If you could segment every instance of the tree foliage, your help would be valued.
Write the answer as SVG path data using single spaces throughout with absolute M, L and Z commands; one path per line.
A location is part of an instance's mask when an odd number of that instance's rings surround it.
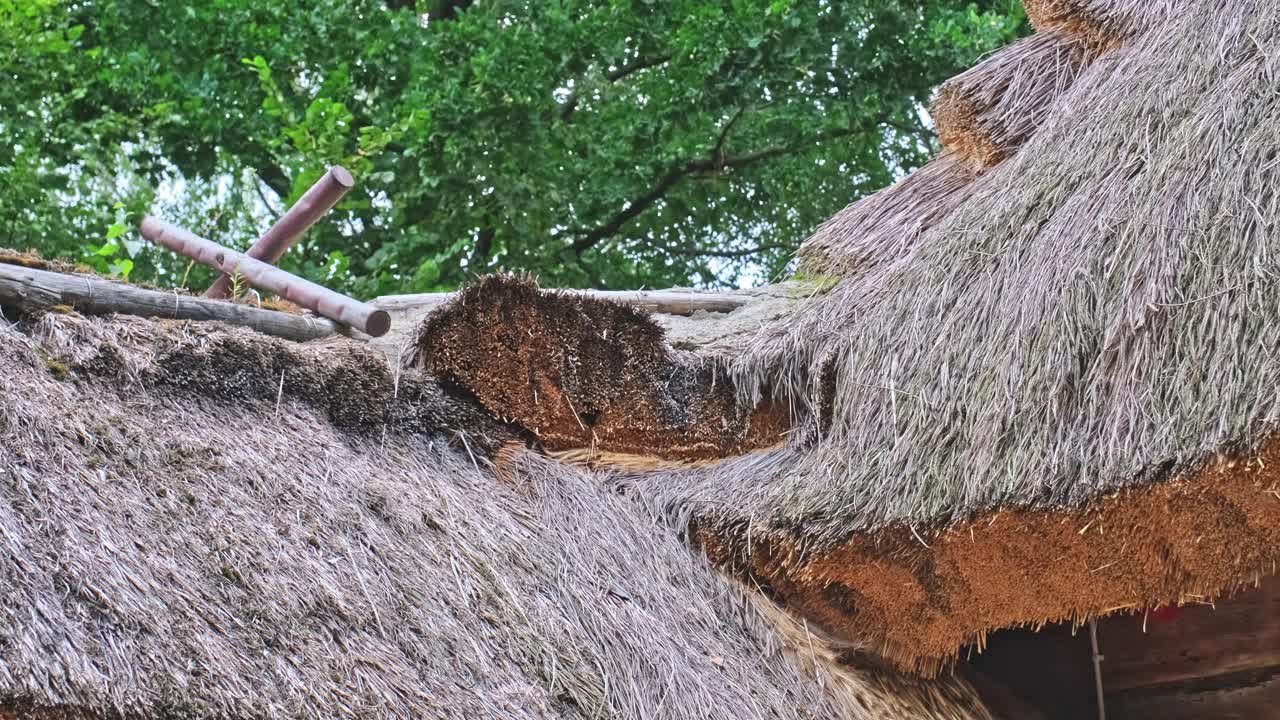
M 524 0 L 212 0 L 205 2 L 123 0 L 0 0 L 0 244 L 95 260 L 154 283 L 198 285 L 210 278 L 163 252 L 126 242 L 140 213 L 156 210 L 219 242 L 244 247 L 333 162 L 355 172 L 359 187 L 286 258 L 284 266 L 361 296 L 452 288 L 475 273 L 500 269 L 531 270 L 553 285 L 614 287 L 738 283 L 779 272 L 813 227 L 845 204 L 919 165 L 937 148 L 921 109 L 935 85 L 1023 31 L 1026 17 L 1012 0 L 847 0 L 619 0 L 531 2 Z

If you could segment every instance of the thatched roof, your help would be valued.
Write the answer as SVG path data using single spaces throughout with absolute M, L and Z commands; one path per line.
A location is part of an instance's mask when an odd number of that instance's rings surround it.
M 960 203 L 922 233 L 898 224 L 905 250 L 879 256 L 796 316 L 761 333 L 728 367 L 743 394 L 781 393 L 816 404 L 829 395 L 835 416 L 820 445 L 762 505 L 781 500 L 790 516 L 833 516 L 831 535 L 902 519 L 933 524 L 1012 502 L 1062 505 L 1150 479 L 1150 472 L 1170 461 L 1193 463 L 1222 448 L 1253 440 L 1280 412 L 1274 363 L 1260 348 L 1274 347 L 1280 328 L 1269 311 L 1278 302 L 1273 263 L 1280 142 L 1268 120 L 1280 101 L 1273 82 L 1280 58 L 1261 49 L 1263 38 L 1280 38 L 1280 9 L 1268 2 L 1221 3 L 1195 2 L 1092 62 L 1066 93 L 1038 96 L 1052 105 L 1042 124 L 1016 155 L 975 177 Z M 814 241 L 857 255 L 865 234 L 855 221 L 874 198 L 844 211 L 839 239 L 821 235 Z M 1217 32 L 1203 32 L 1206 16 L 1220 17 Z M 812 388 L 824 372 L 834 381 L 828 388 Z M 999 53 L 983 64 L 1001 65 Z
M 835 662 L 852 654 L 722 578 L 634 501 L 612 489 L 611 475 L 588 472 L 535 455 L 477 405 L 412 372 L 394 373 L 381 356 L 350 341 L 297 345 L 215 325 L 51 314 L 0 325 L 0 654 L 0 715 L 54 707 L 57 717 L 334 718 L 986 718 L 985 710 L 961 681 L 906 681 L 887 671 Z
M 677 348 L 649 318 L 613 305 L 535 289 L 511 278 L 488 279 L 432 314 L 410 343 L 392 353 L 403 373 L 348 344 L 299 350 L 178 326 L 46 318 L 2 357 L 27 380 L 0 391 L 0 427 L 14 480 L 0 486 L 1 571 L 21 580 L 0 601 L 12 630 L 0 636 L 0 693 L 40 702 L 144 711 L 180 707 L 194 714 L 585 716 L 773 716 L 806 706 L 814 717 L 954 715 L 975 704 L 953 680 L 888 687 L 893 674 L 866 666 L 866 650 L 928 675 L 993 629 L 1068 620 L 1229 593 L 1280 564 L 1280 387 L 1276 220 L 1280 217 L 1280 94 L 1280 7 L 1264 1 L 1026 0 L 1038 32 L 945 85 L 935 111 L 946 151 L 927 167 L 832 218 L 803 249 L 809 299 L 787 295 L 762 316 L 734 310 L 702 346 L 683 335 Z M 678 533 L 753 590 L 740 594 L 687 552 Z M 807 672 L 828 678 L 821 695 Z
M 870 643 L 902 666 L 929 671 L 991 629 L 1092 616 L 1229 592 L 1280 562 L 1280 475 L 1270 440 L 1280 418 L 1280 313 L 1275 224 L 1280 215 L 1280 137 L 1277 133 L 1280 7 L 1267 1 L 1040 0 L 1027 2 L 1039 33 L 993 56 L 944 86 L 935 109 L 946 153 L 888 190 L 851 206 L 821 228 L 803 250 L 806 274 L 839 281 L 782 320 L 688 356 L 672 355 L 644 372 L 656 376 L 695 366 L 738 397 L 737 409 L 698 421 L 722 429 L 769 405 L 790 408 L 789 442 L 694 468 L 627 461 L 634 493 L 691 530 L 710 556 L 833 632 Z M 525 394 L 572 353 L 549 353 L 516 380 Z M 631 423 L 627 402 L 608 400 L 589 409 L 594 422 Z M 591 451 L 636 453 L 602 442 Z
M 806 248 L 807 272 L 840 274 L 838 287 L 715 359 L 747 403 L 782 396 L 799 409 L 793 446 L 699 471 L 638 480 L 663 505 L 691 517 L 715 539 L 730 566 L 754 568 L 757 578 L 854 636 L 874 638 L 898 661 L 925 668 L 991 629 L 1178 601 L 1192 594 L 1212 596 L 1274 569 L 1280 554 L 1280 500 L 1268 442 L 1280 416 L 1278 245 L 1280 137 L 1277 133 L 1280 9 L 1275 3 L 1201 0 L 1179 4 L 1061 0 L 1028 4 L 1041 31 L 943 87 L 939 120 L 943 137 L 963 140 L 932 165 L 873 198 L 854 204 L 822 228 Z M 1011 529 L 980 548 L 983 529 L 998 519 Z M 947 556 L 946 528 L 958 529 L 966 549 Z M 1238 460 L 1234 474 L 1217 470 L 1220 456 Z M 1109 505 L 1101 499 L 1124 489 L 1136 490 Z M 1147 515 L 1113 509 L 1143 506 Z

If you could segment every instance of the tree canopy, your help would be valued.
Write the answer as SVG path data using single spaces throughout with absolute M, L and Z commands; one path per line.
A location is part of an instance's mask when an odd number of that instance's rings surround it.
M 548 285 L 619 287 L 740 284 L 781 272 L 805 235 L 839 208 L 923 163 L 937 146 L 922 109 L 935 85 L 1025 30 L 1025 14 L 1013 0 L 816 0 L 617 0 L 532 2 L 521 0 L 214 0 L 198 3 L 163 0 L 0 0 L 0 245 L 92 261 L 102 268 L 159 284 L 200 286 L 210 274 L 136 241 L 132 228 L 142 212 L 158 212 L 218 242 L 244 248 L 332 163 L 354 172 L 359 186 L 287 256 L 282 265 L 357 296 L 453 288 L 475 274 L 500 269 L 533 271 Z

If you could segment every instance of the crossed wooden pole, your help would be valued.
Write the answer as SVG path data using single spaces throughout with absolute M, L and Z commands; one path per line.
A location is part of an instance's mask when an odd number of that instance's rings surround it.
M 239 275 L 254 287 L 268 291 L 334 321 L 357 329 L 373 337 L 383 336 L 390 328 L 390 317 L 387 312 L 340 294 L 280 269 L 273 265 L 311 226 L 328 212 L 354 185 L 354 179 L 346 169 L 334 165 L 246 252 L 241 253 L 208 240 L 159 218 L 148 216 L 141 221 L 140 232 L 148 240 L 217 270 L 222 274 L 205 293 L 207 297 L 217 299 L 228 298 L 232 275 Z

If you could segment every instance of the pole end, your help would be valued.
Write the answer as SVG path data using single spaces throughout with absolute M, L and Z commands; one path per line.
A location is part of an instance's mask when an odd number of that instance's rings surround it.
M 355 183 L 354 178 L 348 170 L 338 164 L 330 168 L 329 172 L 334 181 L 343 187 L 349 189 L 353 187 Z
M 163 221 L 151 215 L 148 215 L 143 217 L 139 225 L 139 231 L 146 239 L 153 240 L 160 235 L 163 229 Z
M 375 310 L 367 319 L 365 330 L 366 334 L 372 337 L 381 337 L 389 331 L 391 324 L 390 314 L 384 310 Z

